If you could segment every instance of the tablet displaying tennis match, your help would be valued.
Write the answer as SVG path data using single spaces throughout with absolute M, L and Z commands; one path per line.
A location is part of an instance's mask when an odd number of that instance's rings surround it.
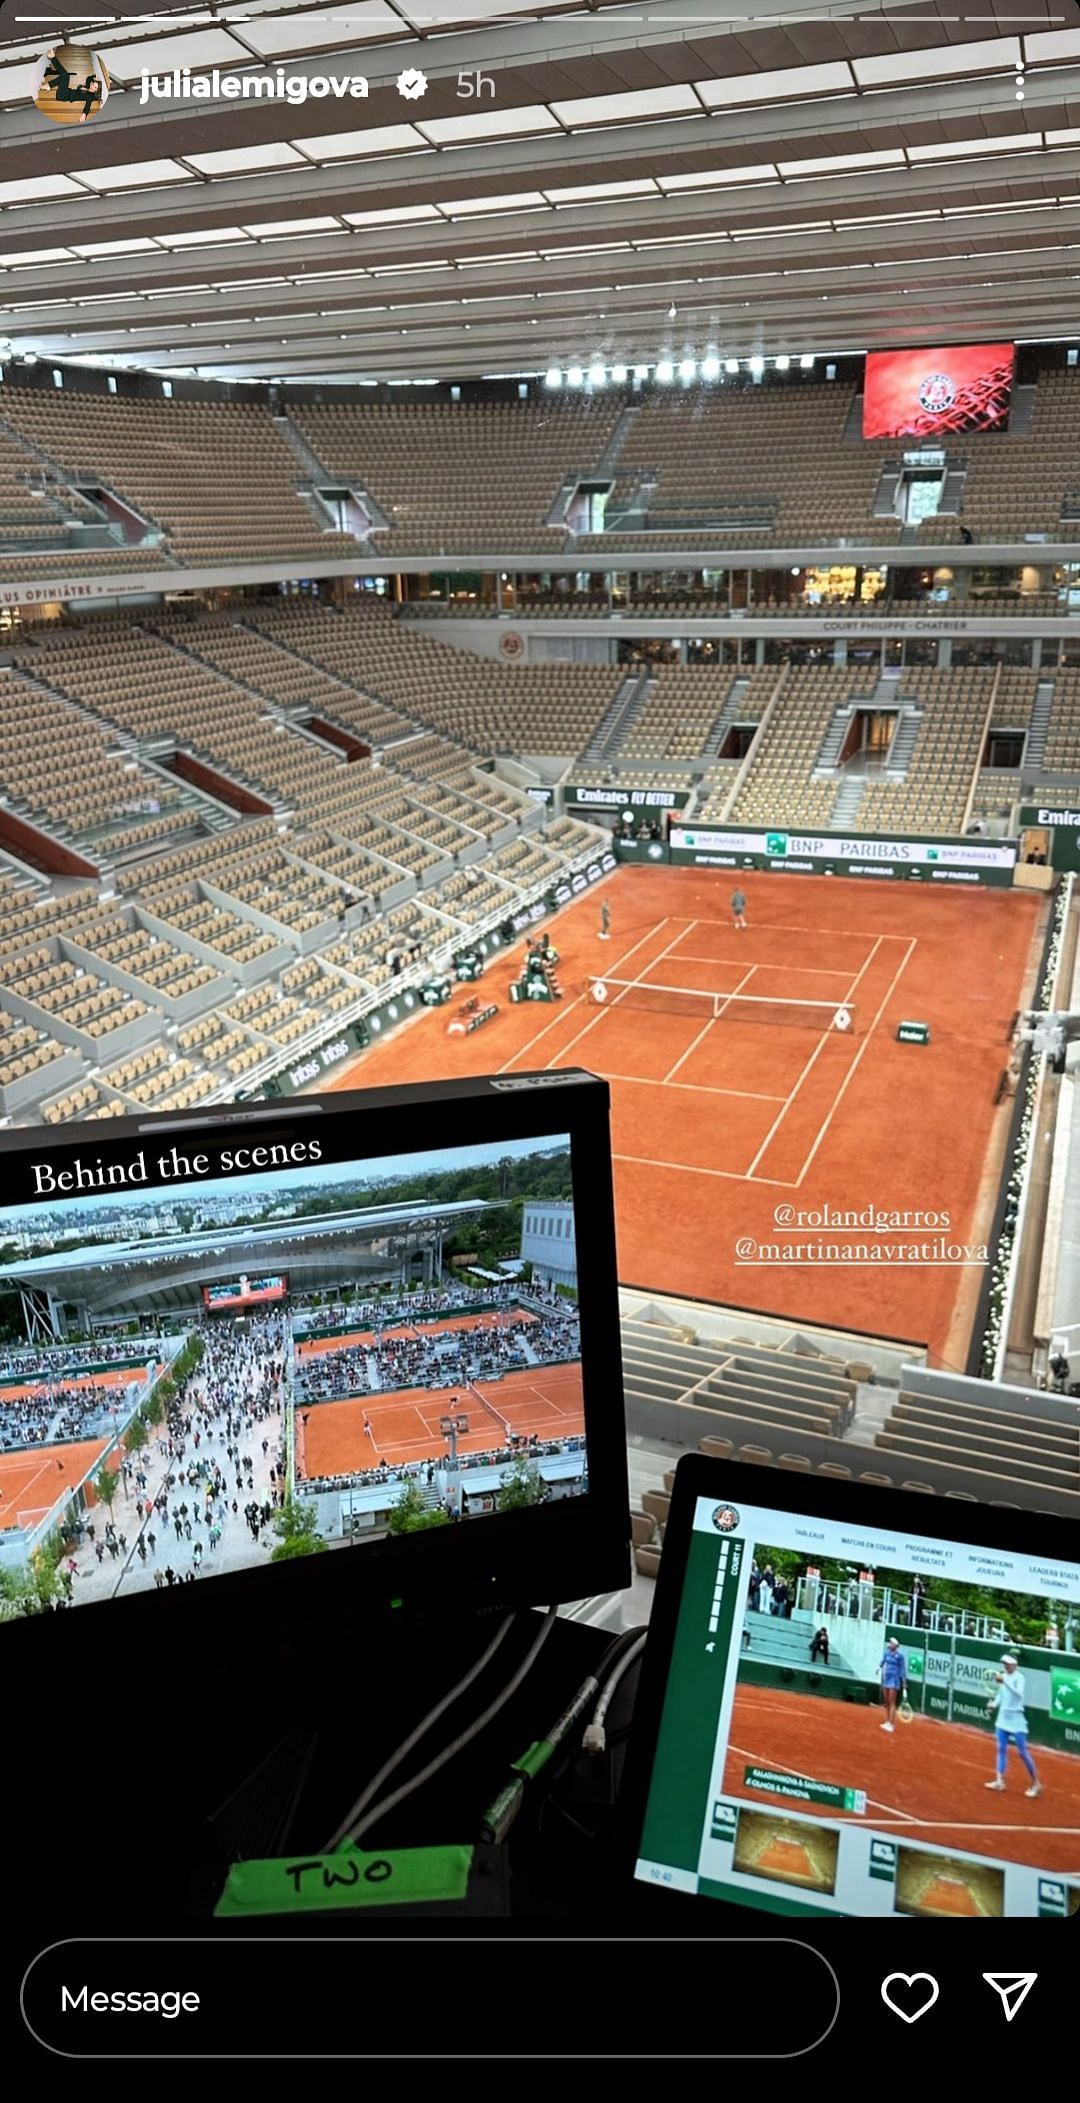
M 635 1875 L 645 1881 L 787 1914 L 944 1918 L 1069 1917 L 1080 1904 L 1080 1567 L 992 1549 L 702 1498 L 697 1501 Z
M 313 1136 L 239 1145 L 228 1122 L 208 1136 L 110 1138 L 20 1161 L 18 1172 L 33 1198 L 0 1206 L 0 1620 L 193 1584 L 213 1576 L 444 1529 L 460 1540 L 478 1520 L 582 1498 L 588 1485 L 570 1137 L 549 1133 L 360 1158 L 355 1127 L 345 1117 L 305 1127 Z

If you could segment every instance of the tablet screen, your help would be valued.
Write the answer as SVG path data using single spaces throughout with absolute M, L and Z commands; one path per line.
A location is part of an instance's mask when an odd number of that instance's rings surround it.
M 798 1513 L 697 1498 L 635 1874 L 646 1882 L 789 1915 L 972 1917 L 1074 1915 L 1080 1904 L 1080 1565 Z

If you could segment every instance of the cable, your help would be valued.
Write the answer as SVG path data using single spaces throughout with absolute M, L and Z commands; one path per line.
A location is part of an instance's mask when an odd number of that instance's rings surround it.
M 603 1685 L 592 1720 L 584 1733 L 583 1746 L 586 1753 L 595 1754 L 606 1751 L 605 1719 L 618 1686 L 626 1673 L 645 1648 L 648 1633 L 643 1630 L 621 1654 Z
M 500 1844 L 506 1839 L 522 1808 L 527 1783 L 535 1779 L 548 1764 L 594 1695 L 599 1692 L 606 1713 L 605 1691 L 608 1700 L 632 1657 L 637 1655 L 644 1643 L 645 1631 L 631 1630 L 622 1633 L 607 1646 L 597 1672 L 587 1676 L 555 1723 L 541 1739 L 535 1741 L 511 1765 L 511 1778 L 489 1806 L 481 1821 L 480 1838 L 486 1844 Z M 610 1678 L 602 1682 L 601 1675 L 609 1668 Z
M 555 1625 L 556 1610 L 553 1605 L 548 1610 L 525 1657 L 510 1679 L 482 1713 L 416 1775 L 371 1809 L 356 1823 L 351 1823 L 351 1837 L 355 1843 L 376 1822 L 412 1794 L 447 1764 L 488 1725 L 512 1697 L 528 1675 Z
M 323 1849 L 323 1853 L 333 1852 L 351 1832 L 354 1822 L 365 1809 L 384 1782 L 454 1703 L 458 1701 L 484 1670 L 506 1638 L 516 1617 L 512 1613 L 504 1618 L 486 1649 L 468 1670 L 421 1720 L 393 1752 L 356 1799 Z

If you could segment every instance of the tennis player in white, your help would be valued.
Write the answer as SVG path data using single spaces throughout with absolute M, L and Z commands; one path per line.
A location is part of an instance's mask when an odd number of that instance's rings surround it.
M 1004 1791 L 1006 1787 L 1005 1775 L 1009 1744 L 1013 1744 L 1030 1779 L 1030 1785 L 1024 1793 L 1029 1798 L 1037 1798 L 1041 1793 L 1041 1785 L 1028 1746 L 1028 1725 L 1025 1709 L 1025 1681 L 1015 1656 L 1007 1653 L 1001 1660 L 1003 1671 L 994 1675 L 998 1689 L 988 1706 L 988 1714 L 996 1715 L 997 1775 L 984 1786 L 991 1791 Z

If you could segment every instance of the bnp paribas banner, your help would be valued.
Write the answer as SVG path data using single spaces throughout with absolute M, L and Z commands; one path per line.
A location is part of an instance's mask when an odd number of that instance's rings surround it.
M 996 1691 L 1006 1637 L 992 1641 L 892 1624 L 884 1634 L 897 1636 L 905 1657 L 909 1699 L 917 1714 L 992 1730 L 995 1723 L 987 1708 Z M 1080 1755 L 1080 1663 L 1074 1654 L 1058 1660 L 1044 1649 L 1018 1645 L 1014 1650 L 1024 1677 L 1024 1705 L 1032 1740 Z
M 1016 842 L 917 836 L 880 837 L 837 833 L 811 834 L 788 829 L 746 829 L 718 826 L 698 827 L 673 825 L 670 834 L 671 862 L 703 867 L 776 869 L 787 873 L 840 874 L 885 880 L 901 878 L 933 883 L 1011 885 L 1017 860 Z

